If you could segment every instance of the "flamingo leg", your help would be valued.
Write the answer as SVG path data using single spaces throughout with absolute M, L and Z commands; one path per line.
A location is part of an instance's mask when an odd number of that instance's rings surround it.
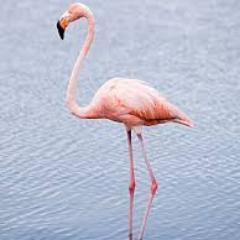
M 152 170 L 149 160 L 148 160 L 146 152 L 144 143 L 142 134 L 141 133 L 137 133 L 137 136 L 141 144 L 141 146 L 144 158 L 150 178 L 151 182 L 151 189 L 147 205 L 145 212 L 143 221 L 140 232 L 140 236 L 139 239 L 142 240 L 143 240 L 143 238 L 147 222 L 150 211 L 152 205 L 153 199 L 156 193 L 158 186 L 158 184 Z
M 133 217 L 134 200 L 135 186 L 135 181 L 134 164 L 133 158 L 132 143 L 132 139 L 131 130 L 127 130 L 128 142 L 129 157 L 130 163 L 130 173 L 129 190 L 129 209 L 128 213 L 129 227 L 129 240 L 132 240 L 133 238 Z

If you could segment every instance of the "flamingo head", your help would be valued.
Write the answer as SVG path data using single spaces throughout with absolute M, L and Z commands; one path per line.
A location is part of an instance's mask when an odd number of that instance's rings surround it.
M 88 10 L 86 6 L 80 3 L 73 3 L 72 5 L 71 3 L 67 10 L 60 18 L 57 23 L 57 27 L 59 35 L 62 40 L 64 39 L 64 33 L 69 24 L 74 21 L 82 17 L 86 16 L 86 14 Z

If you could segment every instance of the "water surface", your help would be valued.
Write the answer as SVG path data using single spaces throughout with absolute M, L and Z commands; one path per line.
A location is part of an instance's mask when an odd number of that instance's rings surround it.
M 239 100 L 240 86 L 239 81 L 240 67 L 240 2 L 235 0 L 223 1 L 208 0 L 138 1 L 101 1 L 83 1 L 90 6 L 96 17 L 96 39 L 82 71 L 78 94 L 80 104 L 87 104 L 96 90 L 108 79 L 115 76 L 138 78 L 148 81 L 172 102 L 189 114 L 195 123 L 194 129 L 172 124 L 144 129 L 148 152 L 160 186 L 150 217 L 145 239 L 180 240 L 240 240 L 240 151 Z M 123 127 L 110 121 L 79 120 L 69 114 L 64 103 L 67 81 L 86 31 L 86 21 L 70 26 L 65 41 L 60 41 L 56 29 L 56 21 L 70 1 L 7 1 L 1 6 L 0 23 L 1 34 L 0 97 L 0 240 L 48 240 L 55 239 L 62 240 L 127 239 L 128 179 L 128 162 L 126 136 Z M 140 226 L 149 190 L 148 178 L 138 142 L 134 139 L 137 182 L 134 234 L 136 238 Z

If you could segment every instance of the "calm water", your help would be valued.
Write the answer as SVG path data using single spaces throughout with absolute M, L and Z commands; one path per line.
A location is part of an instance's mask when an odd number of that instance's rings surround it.
M 240 80 L 240 2 L 236 0 L 190 0 L 106 1 L 83 1 L 90 6 L 96 17 L 96 39 L 82 71 L 78 94 L 81 105 L 87 103 L 99 86 L 112 76 L 124 76 L 143 79 L 149 82 L 192 117 L 195 123 L 194 129 L 172 124 L 145 129 L 148 152 L 161 187 L 155 200 L 145 237 L 150 240 L 240 240 L 240 128 L 239 124 Z M 65 41 L 59 40 L 56 29 L 56 21 L 70 1 L 45 1 L 7 1 L 1 6 L 0 23 L 1 36 L 0 95 L 0 240 L 95 240 L 118 240 L 127 239 L 128 179 L 128 160 L 126 138 L 123 127 L 109 121 L 78 120 L 69 114 L 64 103 L 67 80 L 86 31 L 86 21 L 70 26 Z M 134 139 L 137 181 L 136 204 L 134 220 L 134 233 L 136 238 L 141 222 L 149 188 L 148 177 L 137 141 Z

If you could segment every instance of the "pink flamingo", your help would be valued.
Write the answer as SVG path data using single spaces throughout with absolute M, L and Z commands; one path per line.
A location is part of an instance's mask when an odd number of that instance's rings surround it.
M 143 239 L 144 233 L 152 202 L 158 187 L 158 185 L 146 153 L 143 139 L 142 126 L 150 126 L 170 122 L 179 123 L 191 127 L 193 126 L 192 121 L 186 115 L 160 95 L 158 91 L 154 89 L 142 81 L 134 79 L 115 78 L 108 81 L 99 89 L 88 106 L 81 107 L 77 104 L 76 97 L 76 89 L 83 61 L 87 54 L 94 39 L 95 27 L 94 18 L 93 14 L 89 8 L 83 4 L 75 3 L 70 5 L 66 12 L 62 15 L 57 24 L 59 35 L 63 39 L 65 30 L 70 23 L 82 17 L 86 18 L 88 22 L 88 32 L 85 40 L 72 72 L 67 90 L 66 103 L 68 108 L 72 114 L 80 118 L 95 119 L 108 119 L 125 124 L 128 140 L 128 145 L 130 164 L 130 173 L 129 192 L 130 196 L 129 207 L 129 239 L 132 239 L 132 225 L 135 187 L 135 179 L 131 132 L 133 128 L 140 142 L 144 158 L 151 181 L 150 193 L 148 202 L 140 232 L 140 239 Z

